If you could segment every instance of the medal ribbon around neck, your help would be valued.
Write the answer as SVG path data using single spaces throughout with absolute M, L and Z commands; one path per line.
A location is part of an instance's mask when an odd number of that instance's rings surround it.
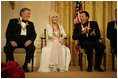
M 57 37 L 59 38 L 61 36 L 60 33 L 60 29 L 58 25 L 57 24 L 57 29 L 58 33 Z M 53 28 L 53 33 L 55 33 L 54 30 L 54 25 Z
M 18 19 L 20 24 L 24 31 L 28 23 L 28 22 L 27 20 L 24 26 L 23 26 L 19 18 Z
M 90 28 L 91 30 L 90 26 L 90 22 L 88 22 L 88 27 L 87 25 L 89 31 Z M 82 29 L 83 31 L 85 28 L 81 23 Z M 86 33 L 86 34 L 88 38 L 88 33 Z
M 92 28 L 90 28 L 90 23 L 89 21 L 87 28 L 88 26 L 88 30 Z M 81 24 L 83 30 L 86 28 Z

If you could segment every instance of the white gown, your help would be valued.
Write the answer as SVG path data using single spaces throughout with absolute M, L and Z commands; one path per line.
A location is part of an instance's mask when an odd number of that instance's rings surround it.
M 49 66 L 50 62 L 51 52 L 53 46 L 54 40 L 50 38 L 53 36 L 53 32 L 52 28 L 48 23 L 47 27 L 47 31 L 48 37 L 47 46 L 43 48 L 42 47 L 42 51 L 40 61 L 40 65 L 38 71 L 39 72 L 57 72 L 57 68 L 55 67 L 57 67 L 55 64 L 53 68 L 50 68 Z M 65 64 L 64 68 L 64 71 L 68 71 L 69 66 L 71 57 L 69 48 L 64 45 L 61 45 L 62 49 L 62 52 L 64 60 L 64 66 Z M 61 34 L 64 35 L 66 35 L 64 30 L 62 26 L 59 26 Z

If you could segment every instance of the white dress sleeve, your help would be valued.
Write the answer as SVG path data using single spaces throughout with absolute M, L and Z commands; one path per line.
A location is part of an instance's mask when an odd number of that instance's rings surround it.
M 61 33 L 63 36 L 66 36 L 66 34 L 62 25 L 61 27 L 60 25 Z
M 53 31 L 52 30 L 52 26 L 51 28 L 50 24 L 48 24 L 46 29 L 47 29 L 48 38 L 50 39 L 54 39 Z

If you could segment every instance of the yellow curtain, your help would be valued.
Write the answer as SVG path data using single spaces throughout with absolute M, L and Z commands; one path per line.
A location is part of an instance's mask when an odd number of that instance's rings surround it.
M 74 12 L 75 6 L 74 8 L 75 5 L 73 1 L 56 1 L 55 4 L 55 11 L 59 14 L 60 18 L 60 24 L 63 25 L 65 31 L 67 35 L 67 39 L 68 47 L 70 48 L 71 52 L 71 64 L 74 64 L 76 62 L 72 60 L 74 60 L 74 58 L 72 57 L 77 56 L 72 54 L 74 54 L 73 49 L 74 49 L 73 46 L 72 33 L 73 35 L 73 21 L 74 15 L 73 10 Z
M 82 1 L 82 4 L 83 10 L 88 11 L 90 15 L 90 19 L 88 20 L 93 21 L 97 21 L 98 23 L 101 35 L 101 37 L 105 39 L 105 43 L 107 52 L 106 51 L 107 55 L 107 61 L 106 65 L 107 63 L 107 68 L 110 67 L 111 67 L 111 60 L 110 56 L 111 58 L 110 47 L 110 42 L 107 38 L 106 36 L 107 30 L 107 23 L 110 21 L 115 20 L 115 10 L 117 7 L 117 1 Z M 55 1 L 55 10 L 60 16 L 60 20 L 61 26 L 62 24 L 67 35 L 68 41 L 68 45 L 71 51 L 71 65 L 76 65 L 78 62 L 77 63 L 78 59 L 77 61 L 77 55 L 74 51 L 74 41 L 72 40 L 73 30 L 74 26 L 73 25 L 74 16 L 75 8 L 75 1 Z

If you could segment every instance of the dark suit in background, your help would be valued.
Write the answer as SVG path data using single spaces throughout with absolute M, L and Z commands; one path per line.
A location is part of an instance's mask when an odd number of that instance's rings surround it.
M 114 49 L 114 53 L 115 53 L 117 57 L 117 28 L 115 28 L 115 22 L 117 21 L 112 21 L 108 23 L 107 30 L 107 38 L 110 39 L 111 48 Z
M 34 28 L 34 24 L 32 22 L 28 21 L 28 23 L 26 27 L 26 32 L 27 30 L 26 34 L 28 34 L 26 36 L 22 35 L 20 35 L 21 31 L 21 27 L 22 28 L 18 20 L 19 19 L 11 19 L 8 25 L 6 33 L 6 44 L 4 48 L 4 51 L 8 60 L 10 61 L 14 61 L 14 59 L 13 52 L 15 48 L 25 48 L 26 50 L 26 54 L 25 61 L 24 65 L 27 65 L 30 61 L 33 55 L 35 50 L 34 41 L 36 37 L 35 29 Z M 31 40 L 32 42 L 29 46 L 25 47 L 24 45 L 27 40 Z M 18 47 L 13 47 L 10 42 L 11 41 L 15 41 L 17 43 Z
M 81 23 L 76 24 L 74 30 L 73 36 L 73 40 L 78 40 L 79 41 L 79 45 L 83 48 L 85 49 L 87 56 L 88 64 L 88 68 L 90 68 L 91 70 L 92 66 L 92 59 L 93 47 L 96 51 L 95 62 L 95 68 L 100 68 L 101 63 L 102 59 L 104 53 L 105 45 L 104 45 L 98 41 L 100 38 L 100 33 L 97 22 L 93 21 L 87 21 L 84 25 L 83 23 L 84 28 L 86 25 L 87 27 L 90 22 L 90 28 L 92 29 L 89 30 L 88 37 L 86 34 L 82 34 L 82 27 Z M 94 28 L 95 30 L 96 35 L 92 36 L 90 36 L 90 34 L 93 30 Z

